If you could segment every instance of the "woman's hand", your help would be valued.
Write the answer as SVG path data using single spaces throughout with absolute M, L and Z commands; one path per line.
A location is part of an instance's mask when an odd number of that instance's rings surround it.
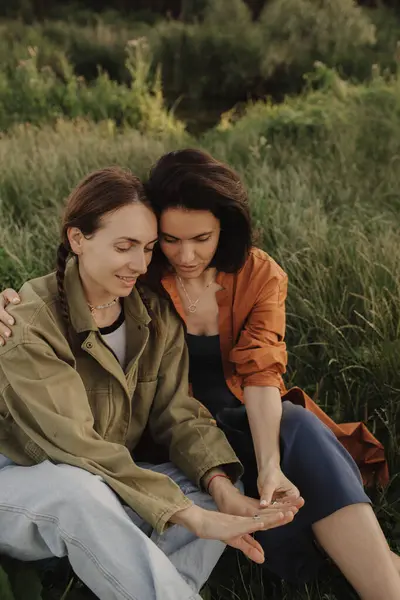
M 291 511 L 294 517 L 300 508 L 304 505 L 304 500 L 300 497 L 290 497 L 284 502 L 276 502 L 272 505 L 265 508 L 260 508 L 260 500 L 255 499 L 244 495 L 228 481 L 221 478 L 213 480 L 210 487 L 210 492 L 220 512 L 233 515 L 247 517 L 258 514 L 263 522 L 269 524 L 268 529 L 274 527 L 281 526 L 281 522 L 274 524 L 274 520 L 277 513 L 283 513 L 285 514 Z
M 4 309 L 9 303 L 16 304 L 20 302 L 20 299 L 16 291 L 12 289 L 7 289 L 0 293 L 0 345 L 3 346 L 6 342 L 7 338 L 9 338 L 12 334 L 11 328 L 14 324 L 14 320 L 12 316 Z
M 294 502 L 300 498 L 300 493 L 296 486 L 287 478 L 281 470 L 279 465 L 276 464 L 264 467 L 259 470 L 257 484 L 260 497 L 260 507 L 266 507 L 272 503 L 270 502 L 278 502 L 291 505 Z
M 260 564 L 264 562 L 264 553 L 259 543 L 251 537 L 252 533 L 285 524 L 289 522 L 293 519 L 293 514 L 290 510 L 285 514 L 277 510 L 266 519 L 259 516 L 245 517 L 223 514 L 219 512 L 206 510 L 194 505 L 176 513 L 171 517 L 170 522 L 177 524 L 182 525 L 192 532 L 199 538 L 220 540 L 228 545 L 240 550 L 250 559 Z

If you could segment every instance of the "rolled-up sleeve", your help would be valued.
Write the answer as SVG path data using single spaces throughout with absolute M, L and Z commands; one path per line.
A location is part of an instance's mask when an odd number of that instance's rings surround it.
M 287 294 L 288 279 L 285 273 L 280 271 L 275 273 L 263 283 L 258 292 L 251 311 L 241 332 L 237 343 L 231 351 L 229 357 L 230 361 L 234 363 L 236 372 L 241 379 L 243 388 L 250 386 L 265 386 L 282 387 L 282 374 L 286 372 L 287 358 L 286 344 L 284 340 L 286 323 L 285 310 L 285 302 Z

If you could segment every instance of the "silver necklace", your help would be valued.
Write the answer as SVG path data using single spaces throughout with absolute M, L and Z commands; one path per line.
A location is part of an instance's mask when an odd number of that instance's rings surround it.
M 92 305 L 89 302 L 88 305 L 89 307 L 91 312 L 93 313 L 95 310 L 99 310 L 108 308 L 116 304 L 119 298 L 117 297 L 118 298 L 114 298 L 111 302 L 104 304 L 96 306 Z
M 189 295 L 184 285 L 183 281 L 179 275 L 176 275 L 179 282 L 187 299 L 189 303 L 187 308 L 190 313 L 194 313 L 196 312 L 198 303 L 205 292 L 211 285 L 214 281 L 214 277 L 211 280 L 206 286 L 203 290 L 200 295 L 196 300 L 192 300 Z

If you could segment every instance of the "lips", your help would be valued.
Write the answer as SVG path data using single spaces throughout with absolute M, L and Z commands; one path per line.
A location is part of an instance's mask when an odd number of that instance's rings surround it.
M 128 284 L 135 283 L 137 278 L 138 277 L 134 277 L 130 276 L 129 277 L 117 275 L 118 279 L 119 279 L 123 282 Z
M 178 269 L 185 270 L 193 270 L 199 267 L 197 266 L 199 265 L 196 265 L 192 266 L 178 266 Z

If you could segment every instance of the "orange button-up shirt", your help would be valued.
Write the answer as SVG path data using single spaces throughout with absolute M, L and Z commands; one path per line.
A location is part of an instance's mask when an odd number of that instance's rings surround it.
M 281 375 L 286 371 L 287 359 L 286 345 L 284 341 L 285 329 L 285 301 L 287 294 L 287 276 L 277 263 L 262 250 L 253 247 L 243 268 L 237 274 L 218 273 L 216 279 L 221 288 L 216 294 L 219 311 L 219 331 L 222 360 L 226 382 L 232 392 L 239 400 L 243 401 L 243 388 L 247 386 L 276 386 L 284 393 L 285 389 Z M 173 302 L 178 313 L 184 321 L 186 316 L 179 295 L 175 275 L 169 274 L 163 278 L 162 283 Z
M 288 285 L 287 275 L 277 263 L 261 249 L 252 248 L 242 269 L 237 273 L 230 274 L 219 272 L 216 279 L 221 288 L 216 294 L 219 311 L 219 330 L 222 361 L 226 383 L 233 394 L 242 402 L 244 398 L 243 390 L 247 386 L 274 386 L 279 388 L 282 396 L 286 399 L 303 406 L 318 416 L 321 421 L 329 427 L 354 458 L 360 468 L 365 483 L 369 484 L 375 482 L 385 485 L 388 481 L 388 469 L 382 444 L 371 434 L 363 423 L 336 424 L 307 394 L 297 387 L 286 390 L 282 377 L 286 370 L 287 362 L 287 353 L 284 339 L 286 322 L 285 311 L 285 303 Z M 186 317 L 178 291 L 176 279 L 172 272 L 163 277 L 162 284 L 174 304 L 177 311 L 185 323 Z

